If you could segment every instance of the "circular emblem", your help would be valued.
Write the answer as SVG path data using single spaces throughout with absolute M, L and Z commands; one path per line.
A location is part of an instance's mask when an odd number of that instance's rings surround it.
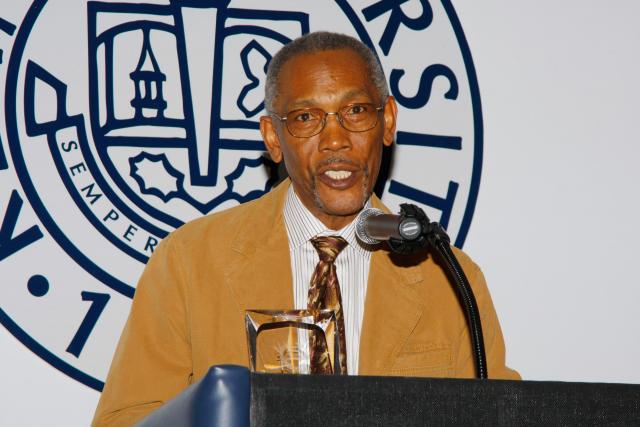
M 253 2 L 238 0 L 118 2 L 67 0 L 38 0 L 30 4 L 15 2 L 0 20 L 0 35 L 11 42 L 0 53 L 0 75 L 5 101 L 0 113 L 1 129 L 0 168 L 0 278 L 0 322 L 32 350 L 61 371 L 97 390 L 101 389 L 142 268 L 162 238 L 186 221 L 257 198 L 269 191 L 276 181 L 275 167 L 268 159 L 259 133 L 266 69 L 273 55 L 287 42 L 311 31 L 328 30 L 351 34 L 376 51 L 400 110 L 395 149 L 386 154 L 376 191 L 393 211 L 403 202 L 416 203 L 447 229 L 455 245 L 462 247 L 471 221 L 479 186 L 482 151 L 482 125 L 479 95 L 470 54 L 451 2 L 420 0 L 390 2 L 385 0 Z

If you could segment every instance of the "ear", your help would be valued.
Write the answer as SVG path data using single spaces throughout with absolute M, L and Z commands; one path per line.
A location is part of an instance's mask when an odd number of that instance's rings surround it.
M 272 160 L 276 163 L 280 163 L 282 160 L 282 151 L 279 138 L 273 122 L 271 116 L 262 116 L 260 119 L 260 130 L 263 140 Z
M 385 104 L 383 112 L 384 120 L 384 127 L 383 142 L 385 146 L 391 146 L 395 139 L 397 119 L 397 106 L 395 100 L 393 96 L 389 96 Z

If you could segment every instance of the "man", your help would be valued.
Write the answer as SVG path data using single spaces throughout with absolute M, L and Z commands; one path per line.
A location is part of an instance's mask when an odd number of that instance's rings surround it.
M 375 196 L 371 196 L 380 166 L 383 146 L 391 146 L 396 128 L 397 106 L 388 92 L 382 70 L 371 51 L 353 38 L 331 33 L 312 33 L 288 44 L 273 58 L 268 71 L 265 103 L 269 115 L 261 118 L 260 127 L 266 147 L 275 162 L 284 161 L 290 178 L 258 200 L 186 224 L 163 241 L 143 272 L 95 417 L 94 425 L 131 425 L 202 377 L 211 365 L 227 363 L 247 365 L 248 359 L 243 319 L 245 309 L 306 308 L 317 302 L 318 274 L 322 251 L 315 246 L 319 237 L 342 241 L 335 259 L 327 261 L 330 286 L 345 333 L 346 365 L 339 367 L 350 374 L 467 377 L 475 376 L 470 343 L 463 313 L 444 273 L 428 253 L 408 258 L 395 258 L 384 246 L 364 247 L 354 236 L 353 220 L 366 204 L 384 208 Z M 503 337 L 480 269 L 460 251 L 455 251 L 476 292 L 484 329 L 489 375 L 493 378 L 518 378 L 517 373 L 505 367 Z

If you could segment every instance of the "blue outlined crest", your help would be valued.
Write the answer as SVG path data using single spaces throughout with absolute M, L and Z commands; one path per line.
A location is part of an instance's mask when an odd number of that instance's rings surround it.
M 145 3 L 73 0 L 35 0 L 22 12 L 11 2 L 21 21 L 11 24 L 0 17 L 0 31 L 14 42 L 0 57 L 0 78 L 6 93 L 1 115 L 0 178 L 0 234 L 0 322 L 23 343 L 56 368 L 95 389 L 101 388 L 141 271 L 156 246 L 168 233 L 188 220 L 237 205 L 266 193 L 274 184 L 258 128 L 259 117 L 264 113 L 263 94 L 267 65 L 276 51 L 288 41 L 310 31 L 329 30 L 350 34 L 374 49 L 389 79 L 391 92 L 399 104 L 399 124 L 393 158 L 384 164 L 377 192 L 393 211 L 404 201 L 420 204 L 432 218 L 443 223 L 457 246 L 462 246 L 470 226 L 479 187 L 482 158 L 482 119 L 479 95 L 470 53 L 450 0 L 398 2 L 380 0 L 286 1 L 149 0 Z M 408 16 L 401 5 L 413 10 Z

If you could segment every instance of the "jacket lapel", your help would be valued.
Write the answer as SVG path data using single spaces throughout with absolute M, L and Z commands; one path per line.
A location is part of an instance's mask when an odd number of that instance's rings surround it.
M 376 250 L 372 256 L 360 342 L 359 375 L 388 375 L 399 352 L 421 317 L 424 307 L 414 288 L 423 280 L 421 269 L 416 265 L 400 265 L 408 258 L 396 258 L 386 248 Z M 374 207 L 384 208 L 378 199 L 374 198 Z
M 284 224 L 283 211 L 284 199 L 289 185 L 286 181 L 268 194 L 261 209 L 251 209 L 238 227 L 238 233 L 232 244 L 233 257 L 227 270 L 226 283 L 231 289 L 241 310 L 252 309 L 270 309 L 274 310 L 293 309 L 293 294 L 288 240 Z

